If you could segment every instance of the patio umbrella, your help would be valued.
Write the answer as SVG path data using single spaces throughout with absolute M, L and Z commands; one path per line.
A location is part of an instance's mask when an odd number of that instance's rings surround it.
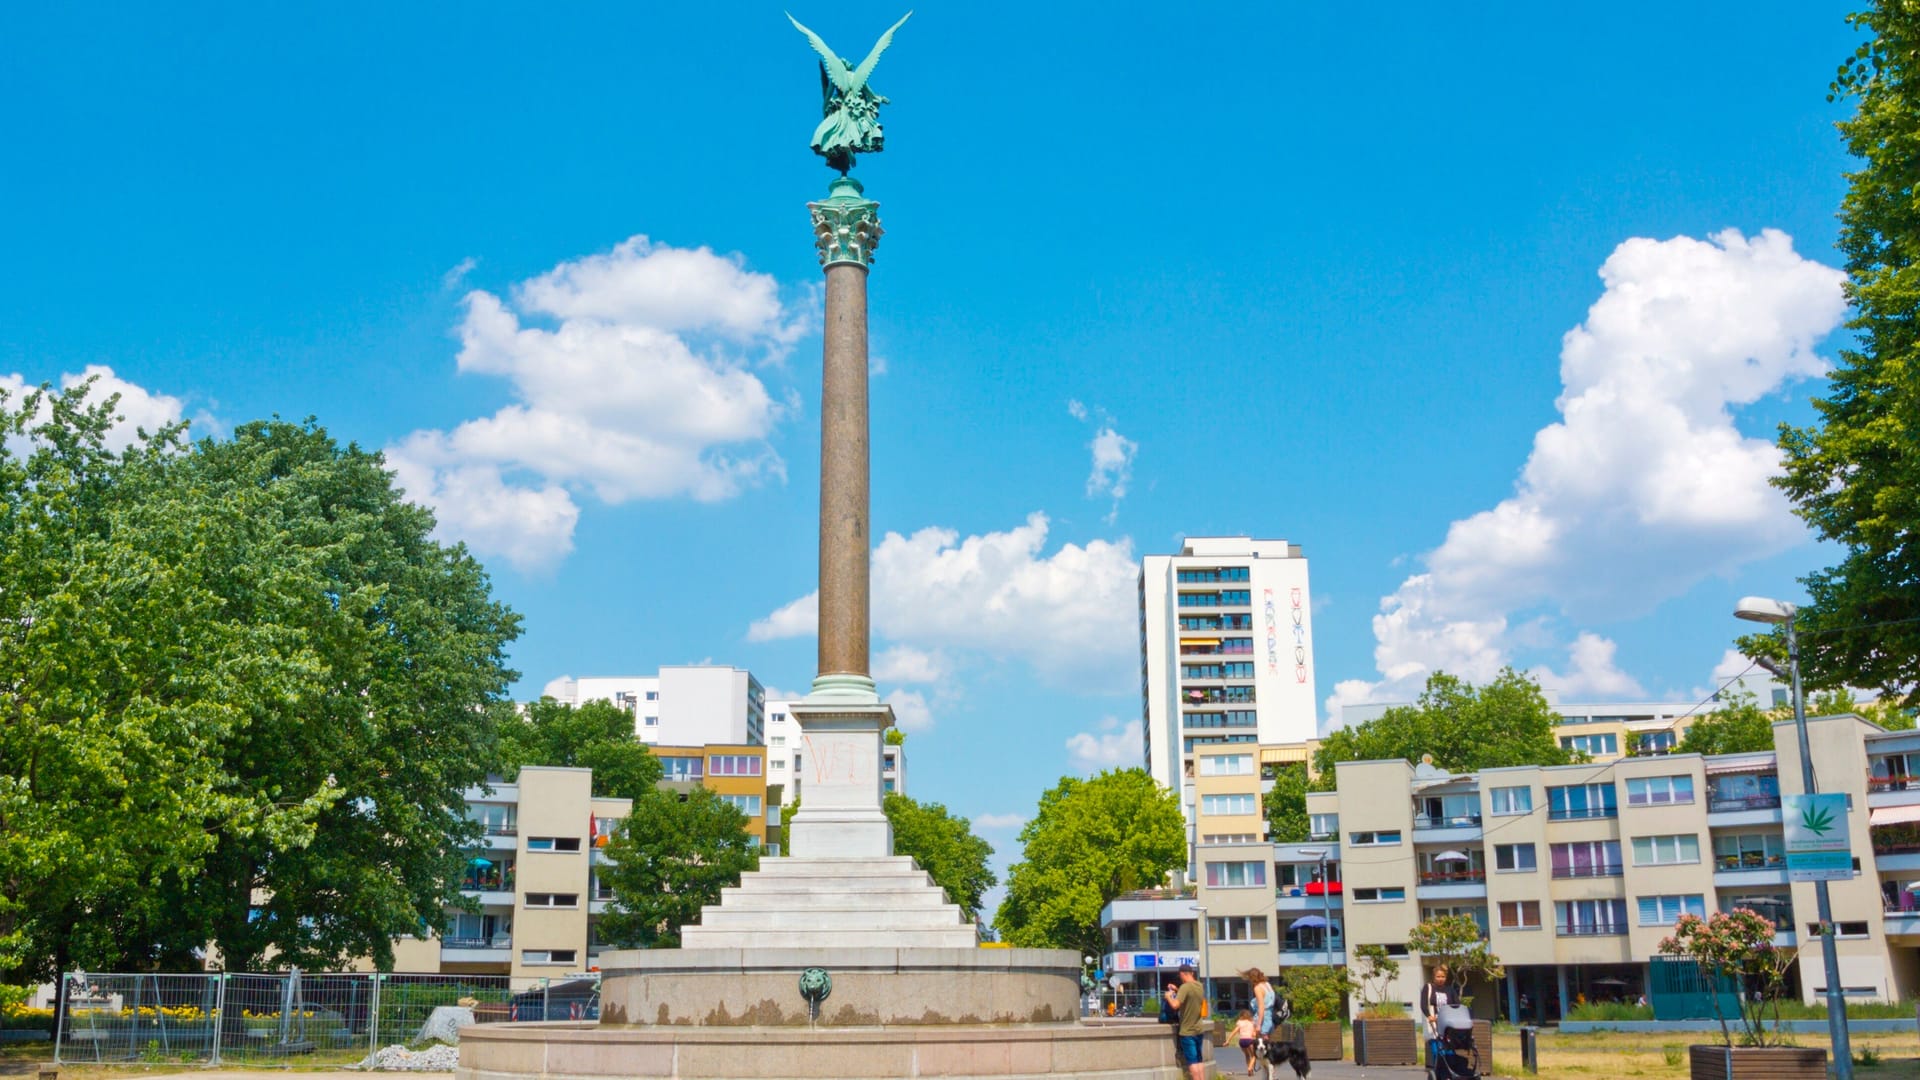
M 1624 987 L 1629 984 L 1623 980 L 1612 978 L 1604 978 L 1595 980 L 1592 985 L 1599 986 L 1613 986 Z
M 1920 881 L 1909 882 L 1905 887 L 1905 891 L 1912 893 L 1920 893 Z
M 1291 925 L 1295 928 L 1322 928 L 1328 925 L 1326 920 L 1318 916 L 1308 916 L 1294 920 Z
M 485 858 L 475 857 L 469 865 L 476 868 L 483 867 L 490 867 L 494 865 L 491 860 Z
M 1469 855 L 1460 851 L 1449 849 L 1436 854 L 1431 858 L 1434 863 L 1448 862 L 1471 862 Z

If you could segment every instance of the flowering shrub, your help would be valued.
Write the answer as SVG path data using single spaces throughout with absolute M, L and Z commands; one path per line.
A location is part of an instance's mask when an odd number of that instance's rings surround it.
M 1795 951 L 1774 946 L 1775 926 L 1770 920 L 1749 909 L 1739 908 L 1730 913 L 1714 912 L 1708 920 L 1689 914 L 1678 920 L 1673 933 L 1659 944 L 1660 954 L 1691 959 L 1700 972 L 1721 1027 L 1724 1046 L 1734 1046 L 1733 1037 L 1718 988 L 1723 979 L 1732 979 L 1739 988 L 1740 1045 L 1756 1047 L 1781 1043 L 1779 1002 L 1786 971 L 1793 961 Z M 1750 984 L 1758 991 L 1757 997 L 1746 992 Z

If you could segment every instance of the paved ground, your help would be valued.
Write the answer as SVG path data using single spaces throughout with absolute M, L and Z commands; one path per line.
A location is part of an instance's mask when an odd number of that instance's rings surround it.
M 1404 1067 L 1362 1066 L 1344 1060 L 1340 1061 L 1317 1061 L 1312 1064 L 1310 1080 L 1385 1080 L 1390 1077 L 1399 1080 L 1424 1076 L 1424 1068 L 1419 1066 Z M 1218 1075 L 1224 1080 L 1245 1076 L 1244 1054 L 1236 1046 L 1219 1048 L 1216 1052 Z M 1282 1066 L 1276 1072 L 1276 1080 L 1294 1080 L 1292 1069 Z

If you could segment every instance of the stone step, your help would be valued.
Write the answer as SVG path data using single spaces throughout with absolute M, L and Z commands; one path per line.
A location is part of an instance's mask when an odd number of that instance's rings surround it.
M 892 894 L 940 890 L 926 874 L 900 878 L 862 878 L 785 876 L 776 878 L 756 877 L 750 874 L 743 876 L 737 888 L 745 893 L 814 893 L 832 891 L 855 893 L 877 893 Z
M 733 907 L 703 907 L 700 925 L 707 928 L 739 928 L 768 930 L 911 929 L 966 927 L 955 904 L 920 909 L 855 907 L 819 907 L 802 910 L 743 910 Z
M 765 858 L 760 861 L 758 869 L 749 873 L 768 877 L 783 876 L 881 877 L 923 873 L 910 856 L 890 856 L 882 858 L 819 859 L 786 857 Z
M 844 887 L 823 887 L 815 889 L 763 889 L 723 888 L 720 905 L 731 910 L 750 910 L 811 909 L 815 907 L 848 907 L 875 910 L 945 907 L 950 903 L 942 890 L 923 887 L 914 889 L 853 891 Z
M 790 948 L 846 949 L 859 948 L 975 948 L 978 940 L 971 925 L 957 928 L 910 930 L 793 930 L 765 931 L 711 928 L 696 926 L 683 927 L 681 933 L 682 949 L 757 949 Z

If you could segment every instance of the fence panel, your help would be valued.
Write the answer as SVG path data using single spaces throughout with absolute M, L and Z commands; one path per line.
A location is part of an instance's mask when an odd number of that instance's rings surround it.
M 599 1019 L 600 981 L 598 974 L 543 980 L 516 993 L 506 975 L 306 973 L 297 970 L 284 973 L 218 973 L 171 975 L 70 973 L 61 979 L 66 1015 L 56 1034 L 55 1059 L 60 1063 L 239 1064 L 301 1063 L 306 1064 L 358 1063 L 388 1045 L 418 1046 L 455 1040 L 456 1027 L 470 1012 L 474 1023 Z

